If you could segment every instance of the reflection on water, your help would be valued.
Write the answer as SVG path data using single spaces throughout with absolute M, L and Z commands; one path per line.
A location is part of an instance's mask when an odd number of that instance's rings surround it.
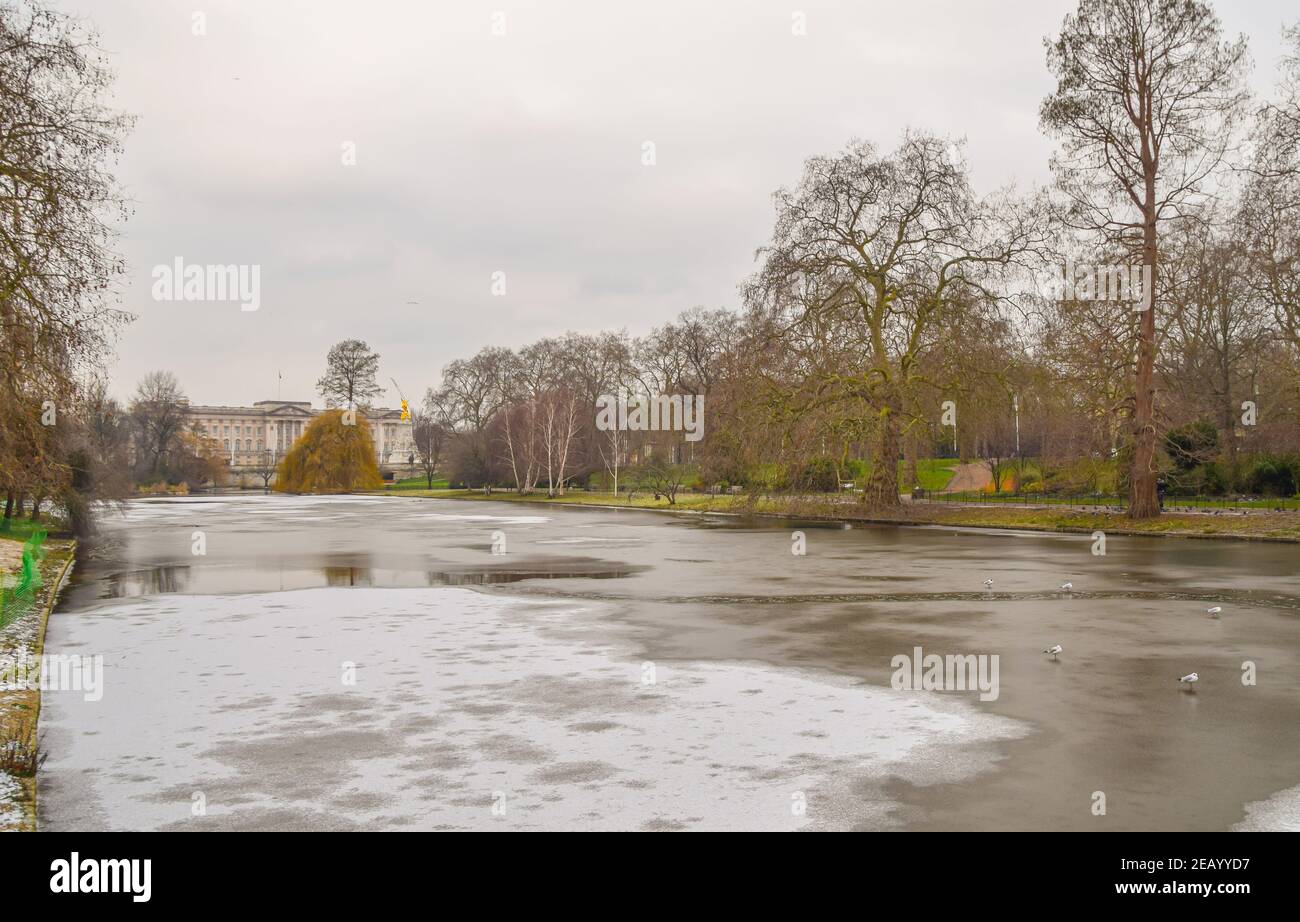
M 647 567 L 624 567 L 622 568 L 574 570 L 550 570 L 546 569 L 526 570 L 516 569 L 502 570 L 446 571 L 430 572 L 428 585 L 451 585 L 455 586 L 511 583 L 534 579 L 567 579 L 571 578 L 598 579 L 624 578 Z
M 285 565 L 252 567 L 167 565 L 96 575 L 93 582 L 84 579 L 70 590 L 73 602 L 172 594 L 213 595 L 329 587 L 409 588 L 440 586 L 481 586 L 522 582 L 527 580 L 602 579 L 624 578 L 647 568 L 599 561 L 557 561 L 526 566 L 437 569 L 411 569 L 348 565 L 289 566 Z
M 187 566 L 161 566 L 111 575 L 105 578 L 101 598 L 133 597 L 166 593 L 178 593 L 187 591 L 190 579 L 191 568 Z

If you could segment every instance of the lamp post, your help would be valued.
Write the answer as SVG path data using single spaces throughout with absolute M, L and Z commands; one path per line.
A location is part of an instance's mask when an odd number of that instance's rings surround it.
M 1016 472 L 1016 480 L 1015 489 L 1018 494 L 1021 489 L 1023 478 L 1023 462 L 1021 457 L 1018 395 L 1013 395 L 1013 406 L 1015 418 L 1015 442 Z
M 1020 455 L 1020 431 L 1019 418 L 1018 395 L 1013 395 L 1013 407 L 1015 414 L 1015 433 L 1016 455 L 1018 459 Z

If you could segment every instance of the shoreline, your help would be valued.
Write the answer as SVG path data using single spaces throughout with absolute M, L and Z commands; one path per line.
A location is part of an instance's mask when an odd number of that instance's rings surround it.
M 607 501 L 586 501 L 583 494 L 570 493 L 554 499 L 535 494 L 525 496 L 511 492 L 495 492 L 489 495 L 467 490 L 360 491 L 360 495 L 373 495 L 412 498 L 511 502 L 562 507 L 566 506 L 703 515 L 802 520 L 922 528 L 967 528 L 985 531 L 1015 531 L 1088 536 L 1099 530 L 1110 536 L 1240 540 L 1273 543 L 1300 543 L 1300 513 L 1253 513 L 1222 515 L 1203 513 L 1167 513 L 1136 526 L 1122 514 L 1083 511 L 1075 509 L 1057 511 L 1049 507 L 1000 506 L 926 503 L 922 515 L 902 513 L 896 516 L 865 512 L 857 515 L 820 504 L 795 501 L 786 509 L 741 508 L 728 497 L 701 497 L 695 502 L 683 504 L 620 504 Z M 1280 525 L 1281 530 L 1251 531 L 1247 526 L 1263 524 L 1267 530 Z
M 19 657 L 26 662 L 39 662 L 44 650 L 48 621 L 75 560 L 77 541 L 73 539 L 52 544 L 41 567 L 44 582 L 39 610 L 29 612 L 6 627 L 7 636 L 3 652 L 9 665 L 16 665 Z M 42 704 L 39 680 L 35 687 L 0 688 L 0 723 L 4 744 L 16 743 L 31 750 L 35 764 L 39 767 L 39 720 Z M 0 778 L 9 795 L 1 813 L 0 831 L 33 832 L 37 830 L 37 773 L 15 775 L 0 768 Z

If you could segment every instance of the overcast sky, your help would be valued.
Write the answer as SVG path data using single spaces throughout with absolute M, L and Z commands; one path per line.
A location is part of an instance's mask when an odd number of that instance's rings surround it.
M 1056 31 L 1073 0 L 953 0 L 564 2 L 340 0 L 62 0 L 60 6 L 94 21 L 118 71 L 116 105 L 139 118 L 118 170 L 136 205 L 119 245 L 130 266 L 121 301 L 136 317 L 118 343 L 112 390 L 127 397 L 142 374 L 159 367 L 175 371 L 193 402 L 239 404 L 274 398 L 312 400 L 329 345 L 343 338 L 364 338 L 380 355 L 387 404 L 396 404 L 390 376 L 415 399 L 448 362 L 490 344 L 520 346 L 543 336 L 621 328 L 640 335 L 693 305 L 736 307 L 736 289 L 772 229 L 772 191 L 797 181 L 805 157 L 835 151 L 855 135 L 889 147 L 909 124 L 965 139 L 976 186 L 986 191 L 1012 181 L 1024 188 L 1047 182 L 1050 145 L 1037 131 L 1037 106 L 1053 85 L 1044 65 L 1043 37 Z M 152 268 L 181 257 L 188 263 L 261 265 L 261 308 L 244 313 L 234 304 L 152 301 Z M 1249 35 L 1259 90 L 1273 85 L 1283 21 L 1299 19 L 1293 0 L 1221 0 L 1216 5 L 1229 32 Z M 506 272 L 507 295 L 491 295 L 492 272 Z M 656 166 L 642 166 L 643 142 L 655 143 Z M 795 10 L 805 15 L 806 36 L 791 34 Z M 195 9 L 205 13 L 206 35 L 193 35 Z M 355 143 L 356 165 L 342 165 L 344 143 Z M 505 36 L 492 35 L 495 12 L 505 12 Z

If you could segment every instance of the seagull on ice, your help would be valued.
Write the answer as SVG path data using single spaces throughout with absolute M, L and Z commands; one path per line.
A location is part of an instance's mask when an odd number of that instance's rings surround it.
M 1208 614 L 1215 618 L 1218 618 L 1222 610 L 1221 606 L 1215 606 L 1207 609 L 1207 614 Z
M 984 580 L 984 585 L 987 590 L 991 590 L 993 585 L 993 581 L 990 577 L 989 579 Z
M 1195 683 L 1199 681 L 1199 676 L 1195 671 L 1179 678 L 1178 682 L 1187 684 L 1189 688 Z
M 1050 654 L 1055 662 L 1060 653 L 1063 652 L 1063 647 L 1059 644 L 1057 644 L 1045 650 L 1044 649 L 1043 654 Z
M 1073 588 L 1072 582 L 1068 581 L 1060 586 L 1060 591 L 1068 593 L 1072 592 Z

